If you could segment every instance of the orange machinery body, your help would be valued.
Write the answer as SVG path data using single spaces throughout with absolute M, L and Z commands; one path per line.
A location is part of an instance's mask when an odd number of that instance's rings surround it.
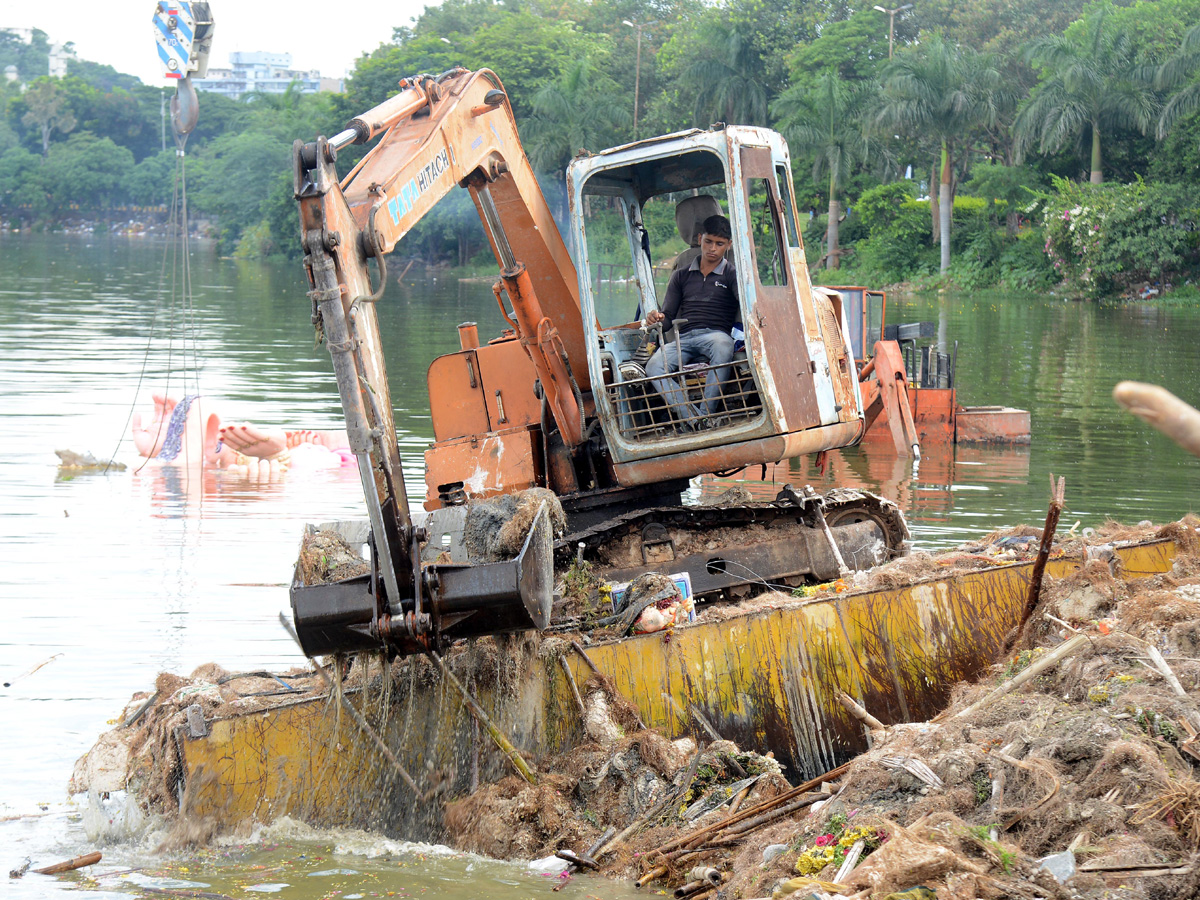
M 903 453 L 914 441 L 922 447 L 939 444 L 1022 445 L 1032 442 L 1029 411 L 1003 406 L 962 407 L 958 404 L 952 362 L 950 373 L 941 373 L 948 386 L 918 384 L 896 340 L 879 340 L 885 333 L 886 293 L 856 286 L 831 287 L 842 296 L 846 304 L 851 339 L 860 368 L 861 387 L 867 424 L 863 440 L 866 444 L 891 443 Z M 907 404 L 898 402 L 902 391 L 907 397 Z
M 854 443 L 863 431 L 862 405 L 840 297 L 813 293 L 797 223 L 786 143 L 767 129 L 732 128 L 684 132 L 620 147 L 572 162 L 568 182 L 579 313 L 583 326 L 582 353 L 569 344 L 560 355 L 543 350 L 544 359 L 564 358 L 579 384 L 577 404 L 587 436 L 580 446 L 562 427 L 575 424 L 574 414 L 563 417 L 534 391 L 545 393 L 546 376 L 520 352 L 542 338 L 498 297 L 502 317 L 511 326 L 500 337 L 481 345 L 474 325 L 460 332 L 462 350 L 437 358 L 427 372 L 435 441 L 425 453 L 427 510 L 540 485 L 598 507 L 632 491 L 641 503 L 675 502 L 685 480 L 699 474 L 766 463 Z M 659 308 L 663 299 L 640 240 L 642 209 L 647 202 L 670 202 L 689 191 L 711 191 L 724 197 L 734 236 L 745 348 L 736 361 L 736 405 L 720 427 L 685 430 L 671 425 L 660 408 L 655 420 L 656 386 L 635 361 L 636 349 L 647 338 L 635 311 Z M 594 205 L 619 205 L 626 226 L 636 301 L 615 321 L 597 307 L 595 267 L 609 265 L 611 257 L 593 258 L 585 212 Z M 546 312 L 557 312 L 556 284 L 538 287 L 536 297 Z

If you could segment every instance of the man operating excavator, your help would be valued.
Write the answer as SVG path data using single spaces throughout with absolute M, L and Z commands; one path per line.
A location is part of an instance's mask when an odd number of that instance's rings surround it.
M 673 272 L 666 289 L 662 311 L 652 310 L 646 317 L 650 325 L 662 322 L 665 334 L 678 322 L 676 339 L 659 348 L 648 361 L 646 370 L 681 428 L 692 430 L 710 426 L 720 406 L 722 386 L 729 378 L 735 343 L 730 331 L 741 316 L 735 265 L 725 256 L 733 241 L 729 219 L 722 215 L 713 215 L 704 220 L 699 254 L 688 266 Z M 669 375 L 694 362 L 714 367 L 707 373 L 703 401 L 698 408 L 688 401 L 686 387 Z

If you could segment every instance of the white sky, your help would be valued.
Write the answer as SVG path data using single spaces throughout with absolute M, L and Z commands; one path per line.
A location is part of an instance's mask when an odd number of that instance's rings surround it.
M 226 67 L 230 51 L 262 51 L 292 54 L 294 69 L 319 69 L 325 77 L 342 77 L 359 56 L 390 40 L 393 27 L 406 24 L 426 6 L 425 0 L 398 0 L 382 3 L 377 0 L 354 0 L 270 2 L 263 0 L 210 0 L 216 29 L 209 67 Z M 156 0 L 55 0 L 51 2 L 0 0 L 0 28 L 35 27 L 47 32 L 51 44 L 73 41 L 79 58 L 113 66 L 118 71 L 139 76 L 147 85 L 167 82 L 161 76 L 151 23 Z

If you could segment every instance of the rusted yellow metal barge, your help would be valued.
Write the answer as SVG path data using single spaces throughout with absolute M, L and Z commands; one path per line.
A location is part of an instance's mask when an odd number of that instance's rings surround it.
M 977 675 L 992 659 L 1019 615 L 1033 563 L 1018 562 L 895 588 L 788 603 L 781 608 L 749 611 L 680 628 L 667 640 L 659 633 L 594 644 L 585 649 L 589 658 L 639 710 L 644 723 L 672 737 L 704 736 L 700 716 L 723 737 L 760 752 L 772 751 L 793 783 L 827 770 L 866 748 L 862 726 L 838 705 L 837 692 L 846 691 L 887 724 L 928 719 L 944 705 L 951 685 Z M 342 824 L 376 827 L 410 838 L 437 836 L 440 824 L 439 804 L 421 803 L 336 703 L 310 698 L 209 721 L 205 736 L 189 737 L 176 730 L 187 813 L 264 821 L 287 814 L 321 825 Z M 381 692 L 361 689 L 354 698 L 409 771 L 448 797 L 466 792 L 474 780 L 487 781 L 509 773 L 504 758 L 467 712 L 459 694 L 419 658 L 403 663 L 385 706 Z M 522 661 L 497 655 L 463 676 L 489 715 L 533 764 L 587 740 L 559 656 L 582 686 L 590 675 L 586 661 L 573 653 L 550 652 L 570 645 L 549 637 Z M 1177 548 L 1168 540 L 1117 547 L 1116 561 L 1131 578 L 1169 571 Z M 1079 558 L 1050 559 L 1046 574 L 1060 577 L 1079 567 Z

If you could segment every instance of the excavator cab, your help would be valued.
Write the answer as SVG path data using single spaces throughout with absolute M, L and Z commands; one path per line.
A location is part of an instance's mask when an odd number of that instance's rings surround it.
M 777 133 L 748 126 L 683 132 L 623 146 L 572 161 L 567 177 L 573 244 L 595 410 L 619 484 L 680 477 L 765 462 L 854 443 L 862 428 L 861 400 L 839 296 L 813 293 L 799 234 L 786 144 Z M 651 259 L 651 229 L 657 238 L 674 222 L 677 209 L 691 198 L 705 198 L 730 219 L 733 235 L 731 255 L 736 268 L 741 306 L 732 366 L 685 365 L 676 376 L 670 363 L 677 336 L 645 325 L 646 312 L 661 308 L 674 259 Z M 699 404 L 712 371 L 718 376 L 720 399 L 712 411 Z M 660 346 L 669 364 L 666 376 L 650 377 L 645 365 Z

